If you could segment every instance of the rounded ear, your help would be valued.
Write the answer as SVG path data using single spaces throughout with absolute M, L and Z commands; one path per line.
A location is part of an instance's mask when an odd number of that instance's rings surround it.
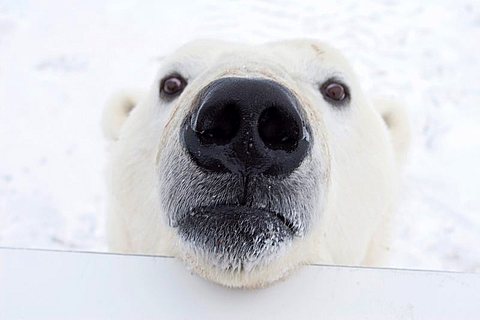
M 407 113 L 404 107 L 398 103 L 395 102 L 388 99 L 380 98 L 374 99 L 373 103 L 375 108 L 380 114 L 384 121 L 388 129 L 390 136 L 399 165 L 404 165 L 410 144 L 411 135 L 410 126 Z
M 105 137 L 110 140 L 117 140 L 119 136 L 122 126 L 127 119 L 130 113 L 138 103 L 144 94 L 142 92 L 133 90 L 125 90 L 115 94 L 108 100 L 102 116 L 102 128 Z

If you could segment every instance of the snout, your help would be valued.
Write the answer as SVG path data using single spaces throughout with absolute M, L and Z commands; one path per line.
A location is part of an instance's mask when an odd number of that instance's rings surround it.
M 306 156 L 310 146 L 310 129 L 301 111 L 298 100 L 294 96 L 286 87 L 274 81 L 265 79 L 253 79 L 234 77 L 220 78 L 213 82 L 199 95 L 198 104 L 191 115 L 185 121 L 182 132 L 184 146 L 197 166 L 206 171 L 221 172 L 228 172 L 245 176 L 263 174 L 272 176 L 285 175 L 290 173 L 298 167 Z
M 195 258 L 206 257 L 206 264 L 223 272 L 247 272 L 268 264 L 287 253 L 294 240 L 303 237 L 309 223 L 310 192 L 315 189 L 316 175 L 311 175 L 315 168 L 305 160 L 311 148 L 310 129 L 298 100 L 288 88 L 272 80 L 234 77 L 227 77 L 213 81 L 198 94 L 191 113 L 185 118 L 181 128 L 180 139 L 189 157 L 183 157 L 184 153 L 175 157 L 165 180 L 172 184 L 165 189 L 166 202 L 172 205 L 168 210 L 171 214 L 170 225 L 176 229 L 188 254 Z M 187 164 L 182 170 L 176 169 L 181 163 Z M 189 197 L 177 195 L 190 191 Z

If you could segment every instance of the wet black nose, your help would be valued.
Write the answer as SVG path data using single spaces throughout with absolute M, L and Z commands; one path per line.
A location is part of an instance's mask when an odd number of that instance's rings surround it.
M 306 155 L 309 148 L 310 138 L 309 129 L 299 111 L 298 101 L 288 89 L 274 81 L 262 79 L 252 79 L 231 77 L 217 80 L 211 83 L 200 96 L 198 107 L 184 124 L 183 133 L 183 139 L 185 147 L 198 166 L 209 171 L 222 172 L 229 172 L 245 175 L 263 174 L 272 175 L 288 174 L 298 167 Z

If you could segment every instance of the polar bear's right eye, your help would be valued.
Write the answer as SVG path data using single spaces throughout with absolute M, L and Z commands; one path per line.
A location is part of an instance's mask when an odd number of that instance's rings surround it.
M 161 94 L 163 94 L 167 96 L 175 96 L 181 93 L 185 87 L 187 83 L 185 79 L 181 76 L 177 74 L 173 74 L 166 77 L 161 81 L 160 90 Z

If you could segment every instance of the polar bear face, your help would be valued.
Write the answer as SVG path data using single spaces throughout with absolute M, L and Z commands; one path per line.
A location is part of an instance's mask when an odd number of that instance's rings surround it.
M 109 167 L 110 207 L 108 223 L 110 248 L 114 251 L 170 255 L 183 259 L 194 271 L 211 280 L 228 286 L 247 287 L 262 286 L 283 277 L 300 265 L 310 263 L 368 264 L 377 261 L 385 245 L 384 234 L 394 199 L 397 168 L 393 139 L 381 115 L 363 95 L 351 68 L 339 52 L 323 44 L 306 40 L 296 40 L 252 46 L 212 41 L 194 42 L 181 48 L 164 61 L 150 91 L 137 99 L 133 95 L 117 98 L 105 112 L 104 130 L 114 141 Z

